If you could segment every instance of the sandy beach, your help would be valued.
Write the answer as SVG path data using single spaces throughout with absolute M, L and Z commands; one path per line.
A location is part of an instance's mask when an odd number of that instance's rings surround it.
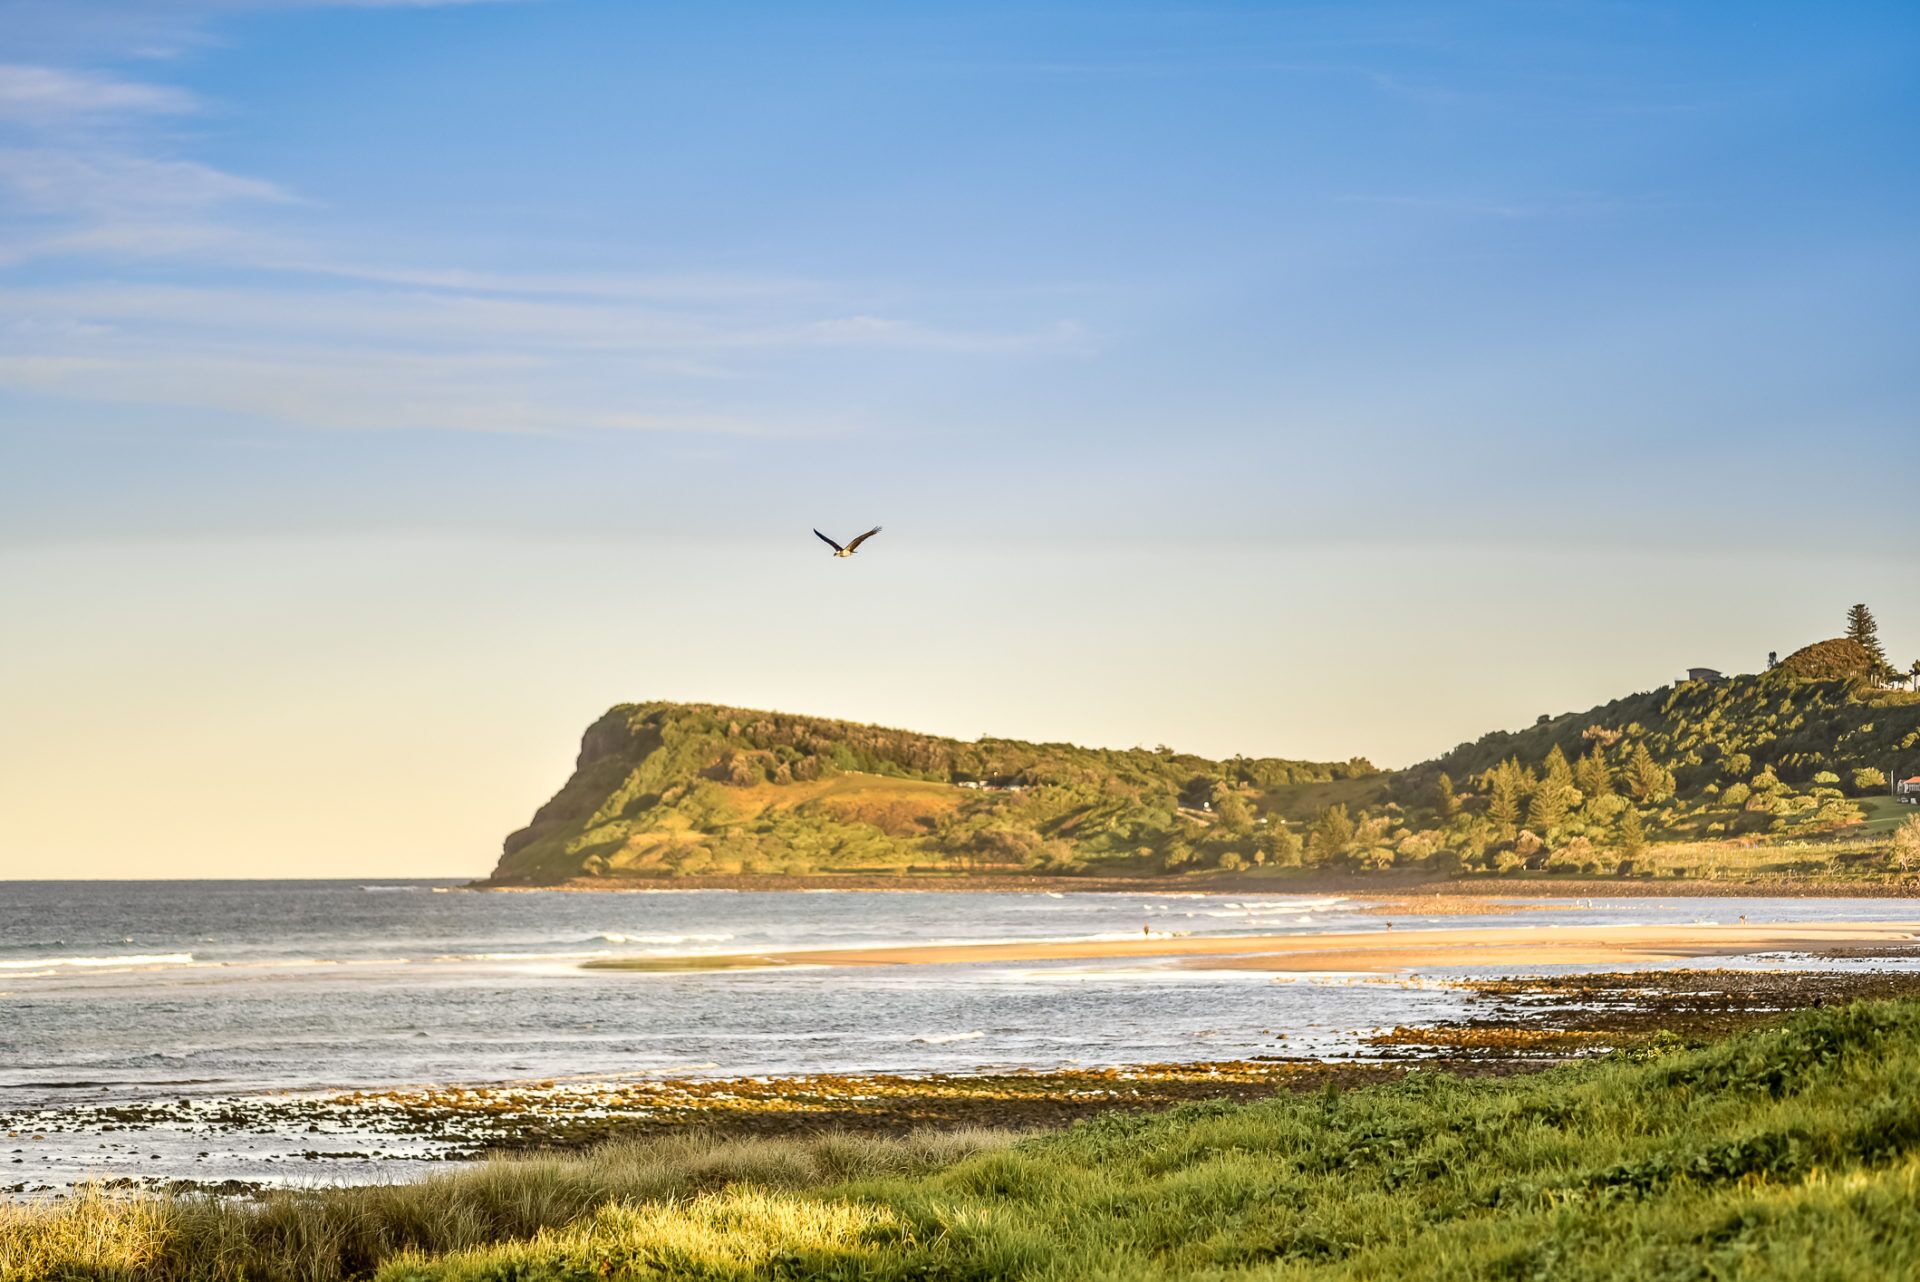
M 1447 966 L 1609 965 L 1675 961 L 1692 958 L 1869 947 L 1890 955 L 1920 955 L 1920 921 L 1729 924 L 1475 927 L 1281 935 L 1144 936 L 1140 939 L 1053 941 L 800 950 L 668 958 L 622 958 L 587 962 L 587 968 L 654 972 L 792 966 L 858 967 L 1067 960 L 1175 959 L 1190 967 L 1288 972 L 1384 972 Z

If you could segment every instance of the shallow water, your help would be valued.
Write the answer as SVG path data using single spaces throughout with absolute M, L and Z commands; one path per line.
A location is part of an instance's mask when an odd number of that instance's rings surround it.
M 628 973 L 579 970 L 582 960 L 873 944 L 1124 937 L 1155 933 L 1223 934 L 1386 930 L 1388 921 L 1366 900 L 1328 896 L 814 892 L 470 893 L 443 882 L 0 883 L 0 1134 L 55 1121 L 69 1109 L 143 1100 L 216 1101 L 268 1092 L 516 1079 L 944 1071 L 1362 1054 L 1372 1032 L 1459 1015 L 1462 1000 L 1434 969 L 1416 978 L 1190 970 L 1155 961 L 988 963 L 848 970 Z M 1874 919 L 1901 915 L 1884 901 L 1632 898 L 1526 908 L 1489 902 L 1486 916 L 1392 917 L 1396 932 L 1432 926 Z M 81 1167 L 205 1178 L 259 1166 L 260 1153 L 213 1154 L 201 1134 L 123 1136 L 86 1129 L 0 1148 L 0 1170 L 59 1182 Z M 226 1143 L 276 1152 L 313 1142 L 282 1136 Z

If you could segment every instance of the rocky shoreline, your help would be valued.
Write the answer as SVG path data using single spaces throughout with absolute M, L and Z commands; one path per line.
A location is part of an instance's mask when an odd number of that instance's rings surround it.
M 608 1141 L 696 1131 L 731 1137 L 793 1137 L 831 1131 L 892 1135 L 931 1129 L 1054 1130 L 1108 1111 L 1158 1111 L 1205 1099 L 1243 1101 L 1289 1091 L 1346 1090 L 1432 1069 L 1475 1076 L 1532 1071 L 1577 1058 L 1703 1042 L 1805 1007 L 1920 994 L 1920 970 L 1871 969 L 1870 953 L 1857 971 L 1685 969 L 1450 982 L 1470 999 L 1470 1012 L 1458 1021 L 1380 1031 L 1352 1060 L 1275 1056 L 1229 1062 L 957 1073 L 531 1082 L 71 1106 L 0 1116 L 0 1134 L 17 1156 L 51 1136 L 112 1140 L 138 1154 L 164 1140 L 203 1157 L 233 1148 L 237 1136 L 275 1138 L 282 1169 L 311 1182 L 346 1181 L 370 1162 L 429 1165 L 502 1153 L 577 1150 Z M 289 1180 L 147 1178 L 123 1172 L 109 1185 L 244 1194 Z M 55 1186 L 24 1179 L 0 1187 L 14 1196 L 43 1194 Z

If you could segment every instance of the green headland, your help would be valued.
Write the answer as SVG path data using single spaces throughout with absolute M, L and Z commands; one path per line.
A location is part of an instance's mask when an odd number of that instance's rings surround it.
M 992 738 L 968 741 L 816 717 L 702 704 L 655 702 L 615 706 L 586 731 L 573 777 L 505 846 L 491 885 L 619 884 L 722 879 L 777 886 L 797 879 L 912 879 L 925 885 L 1045 877 L 1090 888 L 1156 878 L 1287 886 L 1357 878 L 1382 883 L 1506 884 L 1512 880 L 1767 884 L 1781 888 L 1898 889 L 1920 866 L 1920 809 L 1892 794 L 1898 780 L 1920 774 L 1920 693 L 1897 688 L 1854 640 L 1809 645 L 1761 674 L 1688 680 L 1512 730 L 1497 730 L 1411 768 L 1382 770 L 1363 758 L 1337 762 L 1238 757 L 1220 761 L 1162 748 L 1103 749 Z

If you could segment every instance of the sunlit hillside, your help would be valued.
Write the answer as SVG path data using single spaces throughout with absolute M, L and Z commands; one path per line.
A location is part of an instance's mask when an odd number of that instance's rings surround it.
M 505 847 L 496 882 L 548 882 L 580 877 L 972 872 L 1155 874 L 1320 868 L 1358 872 L 1395 869 L 1441 876 L 1526 871 L 1612 875 L 1645 872 L 1651 849 L 1703 843 L 1721 852 L 1870 835 L 1889 841 L 1905 812 L 1888 796 L 1890 779 L 1920 772 L 1920 697 L 1854 677 L 1807 679 L 1803 669 L 1828 670 L 1836 647 L 1828 643 L 1767 674 L 1679 683 L 1464 744 L 1436 760 L 1390 773 L 1361 760 L 1337 763 L 1241 758 L 1217 761 L 1163 749 L 1110 750 L 994 739 L 965 742 L 905 731 L 771 712 L 665 702 L 619 706 L 588 729 L 574 777 Z

